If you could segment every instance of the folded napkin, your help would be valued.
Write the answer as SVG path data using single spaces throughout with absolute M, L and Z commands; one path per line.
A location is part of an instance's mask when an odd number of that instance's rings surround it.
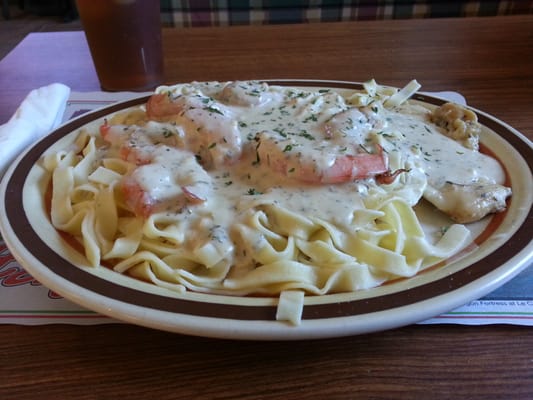
M 19 154 L 48 133 L 60 124 L 70 92 L 70 88 L 60 83 L 55 83 L 31 91 L 23 101 L 9 121 L 0 127 L 0 178 L 4 174 L 7 168 Z

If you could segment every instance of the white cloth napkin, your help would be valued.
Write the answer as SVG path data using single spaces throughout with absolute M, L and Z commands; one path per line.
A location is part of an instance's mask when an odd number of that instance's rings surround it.
M 8 122 L 0 126 L 0 177 L 2 177 L 8 167 L 19 154 L 48 133 L 60 124 L 70 93 L 69 87 L 59 83 L 54 83 L 31 91 L 24 100 Z

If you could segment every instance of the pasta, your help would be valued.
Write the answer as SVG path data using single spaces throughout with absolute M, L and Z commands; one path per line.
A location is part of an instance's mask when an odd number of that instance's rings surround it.
M 52 175 L 51 221 L 55 228 L 68 233 L 82 244 L 89 263 L 96 268 L 112 267 L 115 271 L 179 292 L 190 291 L 229 295 L 258 295 L 280 296 L 277 319 L 299 323 L 305 295 L 321 295 L 372 288 L 390 280 L 411 276 L 462 249 L 471 238 L 465 225 L 451 223 L 446 232 L 437 238 L 425 233 L 413 208 L 425 193 L 435 168 L 426 160 L 429 156 L 413 144 L 427 133 L 464 152 L 469 150 L 442 134 L 442 128 L 430 122 L 430 110 L 409 103 L 408 99 L 420 86 L 414 81 L 399 91 L 369 81 L 362 91 L 341 94 L 331 89 L 311 90 L 268 85 L 260 82 L 196 83 L 159 88 L 147 105 L 123 112 L 101 122 L 100 131 L 81 129 L 72 147 L 44 155 L 43 164 Z M 487 157 L 476 153 L 477 170 L 496 170 L 489 180 L 501 181 L 501 170 Z M 405 143 L 405 135 L 420 135 Z

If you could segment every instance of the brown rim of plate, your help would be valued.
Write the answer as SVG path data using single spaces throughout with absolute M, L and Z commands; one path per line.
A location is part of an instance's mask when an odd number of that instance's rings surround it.
M 31 254 L 52 272 L 76 285 L 108 298 L 129 304 L 173 313 L 234 320 L 251 320 L 276 321 L 276 306 L 242 305 L 214 303 L 174 298 L 145 292 L 113 283 L 75 267 L 43 242 L 33 228 L 23 208 L 23 188 L 27 175 L 46 149 L 63 137 L 86 124 L 111 113 L 146 102 L 148 96 L 113 105 L 80 117 L 54 131 L 33 147 L 20 161 L 8 181 L 5 194 L 5 206 L 9 222 L 20 243 L 31 243 Z M 533 212 L 531 207 L 524 222 L 506 243 L 482 259 L 465 268 L 443 278 L 412 288 L 381 296 L 349 301 L 304 305 L 302 320 L 324 319 L 359 315 L 388 310 L 417 303 L 459 289 L 498 268 L 527 246 L 531 239 L 531 227 L 533 219 Z M 510 130 L 493 119 L 481 114 L 478 121 L 502 137 L 516 149 L 526 161 L 529 167 L 533 170 L 533 160 L 530 147 Z M 272 84 L 278 84 L 288 86 L 314 86 L 353 89 L 362 89 L 361 84 L 346 82 L 322 81 L 266 81 Z M 416 94 L 412 98 L 436 105 L 442 104 L 446 101 L 428 95 Z

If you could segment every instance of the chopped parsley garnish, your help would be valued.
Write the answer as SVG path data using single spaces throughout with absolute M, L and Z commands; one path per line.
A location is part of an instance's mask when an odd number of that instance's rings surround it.
M 308 131 L 303 130 L 297 135 L 303 137 L 309 140 L 315 140 L 315 137 L 307 132 Z
M 222 111 L 214 107 L 210 106 L 206 107 L 204 107 L 204 110 L 208 111 L 212 113 L 216 113 L 222 115 L 224 115 Z
M 307 123 L 311 121 L 315 122 L 318 121 L 318 118 L 316 114 L 311 114 L 311 115 L 303 120 L 304 123 Z
M 287 133 L 285 132 L 283 128 L 274 128 L 273 131 L 277 133 L 281 136 L 285 138 L 287 137 Z

